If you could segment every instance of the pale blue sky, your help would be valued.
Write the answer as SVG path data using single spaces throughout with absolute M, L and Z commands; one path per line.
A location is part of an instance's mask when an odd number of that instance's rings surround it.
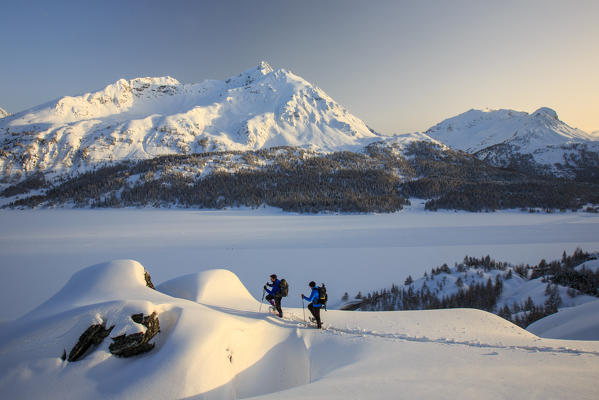
M 422 131 L 442 120 L 472 108 L 509 108 L 531 112 L 542 105 L 554 108 L 563 121 L 587 131 L 599 130 L 599 1 L 351 1 L 175 1 L 21 1 L 6 2 L 0 8 L 0 106 L 10 112 L 17 112 L 59 97 L 99 89 L 121 78 L 170 75 L 185 83 L 227 78 L 266 60 L 275 68 L 286 68 L 320 87 L 377 131 L 387 133 Z

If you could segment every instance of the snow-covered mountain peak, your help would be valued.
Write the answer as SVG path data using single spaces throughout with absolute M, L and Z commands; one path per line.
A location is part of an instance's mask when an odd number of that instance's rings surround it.
M 453 148 L 471 153 L 493 165 L 502 167 L 519 165 L 528 170 L 542 166 L 544 173 L 550 172 L 560 176 L 573 176 L 582 168 L 593 167 L 585 153 L 599 151 L 599 137 L 587 133 L 579 129 L 571 127 L 559 119 L 555 110 L 547 107 L 542 107 L 531 114 L 507 109 L 495 110 L 470 110 L 462 114 L 445 120 L 426 131 L 427 134 Z
M 533 152 L 541 147 L 562 145 L 574 142 L 586 142 L 594 140 L 592 136 L 559 120 L 556 112 L 550 108 L 541 107 L 532 114 L 507 109 L 493 110 L 470 110 L 457 116 L 445 120 L 426 131 L 428 135 L 452 147 L 474 153 L 483 149 L 500 144 L 516 143 L 522 152 Z
M 274 71 L 273 67 L 267 62 L 265 61 L 260 61 L 257 66 L 249 69 L 241 73 L 240 76 L 248 75 L 253 76 L 261 76 L 266 75 Z
M 130 79 L 120 79 L 114 83 L 108 85 L 104 88 L 93 92 L 72 96 L 65 96 L 57 100 L 24 111 L 16 115 L 9 125 L 13 127 L 27 126 L 39 124 L 60 125 L 117 115 L 133 109 L 135 105 L 141 105 L 148 100 L 155 99 L 166 96 L 173 96 L 180 92 L 182 85 L 174 78 L 167 76 L 165 77 L 146 77 Z
M 257 66 L 249 69 L 235 76 L 225 80 L 229 87 L 234 86 L 248 86 L 254 84 L 258 81 L 260 81 L 266 76 L 275 72 L 271 65 L 265 61 L 261 61 Z
M 185 154 L 212 151 L 241 151 L 280 146 L 297 146 L 325 152 L 358 149 L 380 137 L 369 130 L 365 123 L 353 115 L 318 88 L 296 75 L 284 69 L 273 69 L 267 62 L 260 62 L 257 66 L 226 80 L 208 80 L 195 84 L 183 84 L 171 77 L 121 79 L 97 91 L 76 96 L 66 96 L 57 100 L 25 111 L 0 122 L 0 144 L 6 152 L 0 153 L 0 168 L 10 177 L 21 176 L 25 173 L 36 171 L 82 171 L 101 163 L 132 159 L 145 159 L 167 154 Z
M 0 118 L 3 118 L 9 115 L 5 110 L 0 107 Z
M 553 109 L 546 107 L 541 107 L 532 114 L 536 117 L 548 117 L 554 120 L 558 121 L 559 119 L 557 113 Z
M 274 71 L 274 70 L 268 62 L 264 61 L 260 61 L 260 62 L 257 67 L 257 69 L 265 75 L 266 74 Z

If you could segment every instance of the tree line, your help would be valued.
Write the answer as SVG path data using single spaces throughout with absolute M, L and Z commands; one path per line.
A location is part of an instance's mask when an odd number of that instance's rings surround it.
M 352 304 L 352 309 L 367 311 L 416 310 L 457 308 L 474 308 L 492 312 L 524 328 L 539 319 L 556 312 L 563 301 L 559 293 L 558 285 L 567 287 L 567 294 L 571 297 L 583 294 L 599 297 L 599 269 L 577 268 L 586 261 L 597 259 L 598 255 L 585 252 L 578 248 L 570 256 L 564 251 L 562 259 L 549 262 L 542 260 L 536 265 L 526 265 L 522 264 L 514 266 L 505 262 L 498 262 L 487 256 L 479 258 L 466 256 L 462 263 L 455 265 L 455 272 L 477 271 L 479 277 L 483 277 L 482 271 L 502 271 L 493 279 L 481 280 L 466 286 L 461 277 L 456 280 L 457 291 L 451 294 L 441 294 L 430 285 L 434 281 L 434 277 L 452 273 L 451 268 L 445 264 L 431 270 L 430 279 L 428 272 L 423 275 L 426 279 L 419 289 L 414 287 L 414 281 L 410 275 L 406 279 L 403 286 L 392 284 L 391 288 L 374 291 L 362 296 L 361 292 L 354 298 L 359 304 Z M 545 293 L 546 299 L 542 304 L 535 304 L 530 296 L 523 303 L 504 304 L 501 308 L 496 305 L 501 295 L 505 281 L 513 278 L 513 272 L 526 280 L 541 279 L 546 285 Z M 437 288 L 443 289 L 446 285 L 446 277 L 437 283 Z M 347 292 L 341 300 L 350 301 Z

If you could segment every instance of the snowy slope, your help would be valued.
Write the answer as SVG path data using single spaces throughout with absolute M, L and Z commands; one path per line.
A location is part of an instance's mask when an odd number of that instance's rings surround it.
M 167 154 L 181 154 L 220 150 L 250 150 L 284 145 L 308 147 L 320 151 L 359 148 L 370 140 L 378 138 L 363 122 L 334 101 L 323 91 L 285 69 L 274 70 L 264 61 L 257 66 L 224 81 L 210 80 L 195 84 L 182 84 L 172 77 L 122 79 L 99 91 L 72 97 L 68 96 L 14 115 L 0 121 L 0 167 L 4 176 L 13 177 L 26 172 L 51 170 L 64 172 L 85 170 L 101 163 L 127 159 L 145 159 Z
M 599 340 L 599 300 L 595 300 L 575 307 L 563 309 L 557 313 L 546 317 L 530 325 L 527 330 L 539 336 L 558 339 L 566 338 L 576 340 Z
M 358 303 L 352 299 L 341 305 L 341 309 L 358 309 L 362 311 L 410 310 L 456 308 L 465 306 L 491 311 L 510 321 L 526 327 L 539 318 L 557 311 L 597 301 L 597 297 L 591 296 L 565 286 L 555 284 L 540 277 L 532 279 L 518 275 L 518 270 L 524 275 L 531 276 L 533 271 L 525 269 L 521 266 L 516 269 L 508 264 L 493 264 L 489 261 L 486 268 L 479 260 L 474 265 L 457 264 L 452 269 L 446 265 L 434 269 L 415 281 L 409 276 L 403 285 L 369 293 Z M 574 268 L 578 270 L 586 268 L 592 270 L 598 260 L 592 259 Z M 529 318 L 535 308 L 540 315 L 535 318 Z M 561 336 L 562 339 L 577 339 L 578 337 Z M 594 339 L 599 340 L 599 334 L 596 333 Z
M 410 156 L 406 151 L 410 145 L 417 143 L 422 142 L 436 146 L 442 150 L 449 150 L 448 146 L 426 134 L 418 132 L 413 132 L 415 133 L 399 134 L 386 138 L 379 142 L 375 142 L 374 145 L 379 145 L 391 150 L 394 155 L 410 158 Z
M 584 143 L 596 139 L 591 135 L 578 129 L 570 127 L 559 119 L 556 112 L 549 108 L 543 107 L 531 114 L 506 109 L 496 110 L 471 110 L 454 117 L 445 120 L 426 131 L 428 135 L 446 144 L 451 147 L 473 153 L 494 145 L 502 143 L 511 143 L 521 145 L 521 151 L 531 153 L 539 148 L 550 145 L 557 146 L 574 142 Z
M 0 392 L 3 398 L 170 399 L 180 398 L 229 399 L 252 397 L 302 399 L 306 398 L 329 399 L 364 398 L 374 399 L 405 398 L 530 398 L 532 392 L 539 398 L 595 398 L 596 371 L 599 366 L 599 343 L 541 339 L 492 314 L 468 309 L 405 312 L 365 313 L 334 311 L 322 312 L 327 330 L 317 330 L 304 325 L 301 309 L 284 308 L 285 320 L 258 312 L 259 303 L 249 295 L 237 277 L 228 271 L 216 270 L 172 280 L 160 286 L 185 297 L 179 298 L 145 287 L 144 267 L 131 259 L 90 266 L 76 274 L 57 295 L 23 318 L 4 324 L 0 336 Z M 73 346 L 79 335 L 90 323 L 103 321 L 119 332 L 134 332 L 140 328 L 127 317 L 132 313 L 157 311 L 162 331 L 152 339 L 156 346 L 149 352 L 129 359 L 117 358 L 108 351 L 110 336 L 78 362 L 61 361 L 61 352 Z M 220 302 L 232 297 L 239 308 Z
M 488 161 L 495 165 L 502 166 L 508 165 L 513 156 L 530 155 L 535 162 L 542 165 L 552 165 L 556 163 L 564 163 L 566 158 L 576 157 L 582 149 L 594 152 L 599 152 L 598 137 L 575 128 L 571 127 L 559 119 L 556 112 L 549 108 L 543 107 L 531 114 L 506 109 L 496 110 L 471 110 L 457 116 L 445 120 L 426 131 L 427 134 L 453 148 L 462 150 L 475 154 L 480 158 Z
M 574 268 L 579 271 L 584 269 L 587 270 L 595 272 L 599 269 L 599 260 L 595 259 L 596 260 L 590 260 L 583 263 L 576 267 Z

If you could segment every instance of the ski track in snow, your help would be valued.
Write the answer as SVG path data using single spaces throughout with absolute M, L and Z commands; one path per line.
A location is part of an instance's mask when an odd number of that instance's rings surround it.
M 374 330 L 369 330 L 357 328 L 345 328 L 335 327 L 323 321 L 323 325 L 324 329 L 320 330 L 325 334 L 346 335 L 362 338 L 371 338 L 384 339 L 394 341 L 398 341 L 422 343 L 433 343 L 447 345 L 458 345 L 478 348 L 502 350 L 518 350 L 530 352 L 558 353 L 562 354 L 599 356 L 599 352 L 565 347 L 511 345 L 504 346 L 500 345 L 469 341 L 463 341 L 446 338 L 435 339 L 424 336 L 413 336 L 397 333 L 380 333 Z M 280 318 L 274 315 L 265 315 L 261 312 L 246 312 L 240 314 L 246 317 L 262 319 L 265 318 L 275 325 L 305 329 L 316 329 L 309 323 L 292 312 L 286 312 L 284 308 L 284 317 Z M 223 312 L 240 315 L 239 310 L 203 304 L 205 306 Z

